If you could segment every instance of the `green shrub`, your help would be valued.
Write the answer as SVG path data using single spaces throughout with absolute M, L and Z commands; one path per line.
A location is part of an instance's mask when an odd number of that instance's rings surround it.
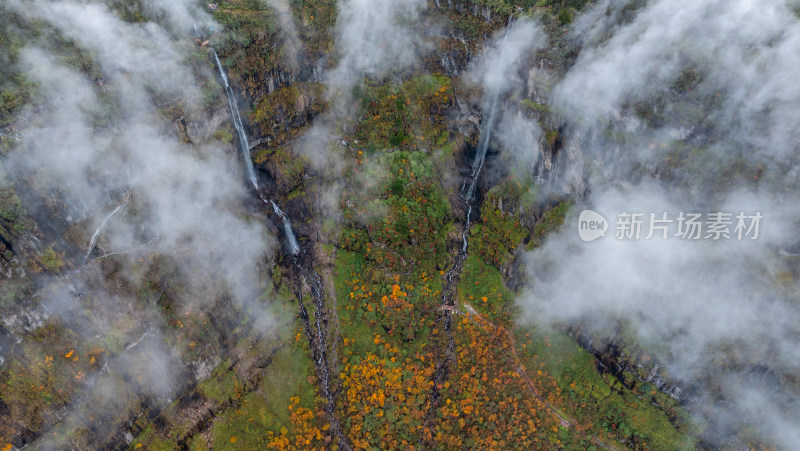
M 573 20 L 573 16 L 572 13 L 569 8 L 562 8 L 559 12 L 557 17 L 561 25 L 566 25 L 570 24 Z
M 41 255 L 39 260 L 43 267 L 47 270 L 51 272 L 55 272 L 59 271 L 64 264 L 62 260 L 62 256 L 56 252 L 51 246 Z

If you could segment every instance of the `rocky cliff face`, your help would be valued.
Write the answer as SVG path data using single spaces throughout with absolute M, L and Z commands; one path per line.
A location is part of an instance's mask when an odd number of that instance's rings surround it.
M 511 2 L 434 0 L 410 26 L 424 42 L 414 63 L 394 73 L 363 76 L 349 93 L 327 78 L 344 57 L 336 47 L 336 3 L 292 4 L 298 56 L 290 59 L 281 23 L 270 9 L 239 1 L 225 2 L 212 14 L 226 27 L 207 36 L 179 38 L 199 90 L 196 97 L 159 98 L 143 122 L 182 147 L 174 154 L 191 156 L 185 167 L 209 161 L 224 168 L 229 180 L 212 171 L 189 187 L 213 200 L 210 214 L 192 220 L 189 228 L 203 229 L 218 213 L 246 236 L 261 230 L 269 247 L 220 237 L 218 247 L 236 249 L 233 256 L 201 246 L 200 240 L 218 240 L 216 233 L 165 237 L 155 231 L 158 196 L 145 197 L 146 186 L 111 190 L 80 202 L 36 176 L 0 186 L 0 445 L 121 449 L 130 447 L 273 446 L 366 448 L 385 436 L 395 446 L 506 447 L 534 441 L 520 431 L 539 430 L 545 447 L 627 446 L 638 450 L 690 443 L 688 421 L 679 404 L 697 401 L 698 385 L 680 384 L 622 328 L 609 337 L 578 321 L 561 323 L 553 336 L 568 334 L 584 349 L 553 356 L 548 332 L 516 327 L 515 291 L 528 288 L 525 251 L 541 246 L 549 233 L 559 228 L 573 203 L 588 199 L 591 186 L 609 184 L 629 187 L 644 176 L 678 181 L 690 168 L 668 161 L 643 163 L 625 152 L 630 141 L 651 125 L 699 145 L 705 135 L 654 104 L 626 105 L 607 123 L 589 123 L 556 107 L 554 87 L 575 62 L 580 48 L 564 36 L 579 2 L 523 7 Z M 511 24 L 530 16 L 539 21 L 546 41 L 502 74 L 508 85 L 494 94 L 499 115 L 492 119 L 491 90 L 474 79 L 483 60 Z M 250 146 L 241 153 L 221 82 L 206 46 L 214 45 L 233 86 Z M 8 135 L 47 120 L 48 106 L 16 111 L 18 120 L 3 130 L 3 153 L 19 144 Z M 254 163 L 258 188 L 228 197 L 212 196 L 242 182 L 242 154 Z M 107 123 L 91 130 L 110 148 L 124 148 L 124 121 Z M 120 74 L 90 88 L 101 99 L 118 94 L 128 75 Z M 490 121 L 485 169 L 475 177 L 475 156 Z M 229 277 L 227 269 L 243 259 L 253 263 L 252 279 Z M 289 219 L 301 249 L 297 256 L 288 251 L 284 219 L 271 202 Z M 165 205 L 175 223 L 194 214 L 176 203 Z M 687 91 L 661 92 L 672 102 L 697 100 Z M 463 197 L 469 178 L 476 178 L 475 198 Z M 125 8 L 122 23 L 146 20 Z M 124 249 L 114 245 L 120 236 L 136 244 Z M 407 407 L 405 414 L 387 407 L 392 403 Z M 623 412 L 636 404 L 636 416 Z M 264 252 L 252 257 L 251 246 Z

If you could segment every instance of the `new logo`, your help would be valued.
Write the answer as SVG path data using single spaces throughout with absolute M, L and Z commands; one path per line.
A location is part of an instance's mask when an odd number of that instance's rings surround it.
M 601 215 L 591 210 L 583 210 L 579 217 L 579 235 L 582 240 L 586 242 L 593 241 L 601 237 L 604 237 L 609 226 L 608 221 Z

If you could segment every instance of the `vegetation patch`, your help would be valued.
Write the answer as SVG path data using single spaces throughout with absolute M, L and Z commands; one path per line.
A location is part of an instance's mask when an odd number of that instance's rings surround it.
M 214 19 L 223 26 L 223 30 L 201 30 L 211 35 L 213 43 L 223 64 L 237 82 L 238 87 L 244 88 L 255 94 L 263 82 L 261 75 L 268 72 L 276 65 L 280 63 L 280 49 L 273 44 L 279 30 L 277 13 L 268 7 L 266 2 L 259 0 L 227 0 L 217 2 L 218 9 L 212 12 Z
M 570 201 L 564 201 L 559 203 L 554 207 L 545 211 L 541 217 L 536 223 L 532 232 L 530 241 L 528 242 L 527 249 L 531 250 L 542 245 L 547 235 L 557 230 L 561 227 L 568 212 L 574 202 Z
M 464 263 L 458 287 L 459 298 L 463 303 L 467 303 L 481 314 L 487 316 L 492 320 L 507 324 L 511 321 L 513 294 L 505 287 L 502 276 L 497 268 L 485 262 L 479 257 L 471 253 Z
M 470 228 L 470 239 L 471 251 L 477 254 L 485 261 L 499 268 L 503 267 L 509 264 L 513 258 L 513 254 L 528 233 L 523 224 L 523 216 L 535 206 L 537 198 L 537 189 L 528 182 L 524 185 L 513 179 L 508 179 L 487 192 L 481 208 L 481 220 Z
M 275 146 L 284 144 L 300 135 L 304 131 L 303 127 L 314 117 L 326 110 L 327 104 L 324 100 L 325 87 L 321 84 L 311 83 L 299 83 L 288 87 L 279 89 L 263 97 L 254 108 L 250 118 L 261 134 L 272 138 L 271 146 Z
M 319 444 L 323 438 L 326 417 L 321 409 L 315 411 L 314 404 L 321 405 L 323 401 L 316 402 L 313 369 L 301 343 L 306 340 L 291 337 L 291 341 L 275 354 L 257 389 L 241 397 L 234 405 L 215 417 L 211 433 L 211 444 L 214 449 L 252 449 L 270 447 L 279 447 L 288 443 L 304 448 L 312 443 Z M 199 434 L 193 438 L 194 446 L 200 446 L 206 439 Z
M 355 126 L 355 139 L 363 143 L 367 151 L 373 152 L 378 150 L 399 148 L 420 149 L 433 147 L 445 128 L 445 119 L 443 114 L 453 100 L 454 91 L 452 82 L 448 77 L 427 75 L 412 79 L 401 85 L 362 86 L 355 90 L 355 95 L 361 99 L 359 114 L 362 119 Z
M 659 395 L 655 388 L 646 384 L 634 391 L 627 390 L 613 375 L 598 373 L 596 360 L 589 352 L 583 349 L 567 333 L 534 329 L 516 329 L 517 350 L 525 364 L 529 375 L 538 382 L 544 396 L 557 398 L 559 407 L 573 416 L 583 429 L 605 440 L 615 439 L 635 449 L 694 449 L 694 440 L 689 434 L 690 424 L 681 424 L 676 427 L 665 412 L 655 405 L 653 397 Z M 679 407 L 673 401 L 669 410 L 680 411 Z
M 52 247 L 48 247 L 42 254 L 39 259 L 40 262 L 44 269 L 52 273 L 58 272 L 64 264 L 61 255 L 55 251 Z

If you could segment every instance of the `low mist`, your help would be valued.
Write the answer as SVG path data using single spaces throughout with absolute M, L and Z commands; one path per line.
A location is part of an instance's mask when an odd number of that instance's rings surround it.
M 790 420 L 797 417 L 796 393 L 790 382 L 799 370 L 797 344 L 800 333 L 796 280 L 786 277 L 797 264 L 788 249 L 795 245 L 798 208 L 792 200 L 797 194 L 798 85 L 792 80 L 800 61 L 795 50 L 800 34 L 797 17 L 783 2 L 654 1 L 635 6 L 622 2 L 602 1 L 577 18 L 569 37 L 580 53 L 554 88 L 550 107 L 562 118 L 567 144 L 579 150 L 588 199 L 574 207 L 559 233 L 548 238 L 544 246 L 524 256 L 531 282 L 519 302 L 529 320 L 543 326 L 579 323 L 595 335 L 610 337 L 623 330 L 665 365 L 669 377 L 687 390 L 676 395 L 709 423 L 704 438 L 720 445 L 738 446 L 732 438 L 744 424 L 755 425 L 762 437 L 787 450 L 800 440 L 800 428 Z M 731 233 L 740 212 L 763 215 L 758 239 L 710 239 L 705 228 L 699 241 L 675 236 L 677 222 L 672 223 L 666 240 L 659 231 L 647 240 L 650 213 L 676 219 L 681 212 L 732 214 Z M 596 210 L 610 222 L 606 237 L 583 243 L 578 236 L 578 214 L 584 209 Z M 623 213 L 645 213 L 641 239 L 616 239 L 617 218 Z M 572 192 L 580 201 L 582 192 Z
M 150 271 L 161 271 L 173 264 L 176 269 L 163 284 L 169 288 L 176 314 L 208 311 L 221 299 L 229 299 L 265 331 L 273 323 L 265 305 L 257 299 L 267 285 L 261 273 L 275 243 L 260 217 L 254 217 L 243 205 L 251 195 L 246 188 L 234 147 L 201 135 L 192 143 L 187 130 L 196 121 L 205 121 L 216 107 L 201 103 L 211 72 L 188 63 L 191 55 L 206 51 L 193 46 L 191 26 L 213 24 L 211 18 L 193 2 L 146 2 L 145 12 L 153 15 L 151 23 L 127 23 L 104 3 L 38 0 L 30 2 L 11 0 L 5 6 L 44 31 L 41 40 L 31 41 L 21 50 L 19 70 L 37 86 L 37 102 L 46 106 L 34 115 L 16 149 L 4 159 L 4 183 L 31 187 L 30 195 L 65 205 L 65 217 L 52 219 L 55 227 L 78 231 L 67 275 L 53 279 L 41 299 L 46 310 L 72 329 L 87 334 L 81 339 L 91 341 L 118 325 L 114 332 L 126 334 L 131 346 L 109 360 L 107 369 L 84 395 L 88 401 L 93 393 L 121 393 L 120 402 L 78 403 L 71 407 L 75 417 L 65 423 L 121 414 L 125 394 L 133 390 L 155 397 L 174 396 L 181 373 L 180 345 L 176 345 L 159 305 L 148 306 L 152 312 L 142 312 L 137 300 L 105 290 L 97 267 L 113 259 L 114 284 L 139 286 Z M 73 43 L 94 66 L 92 77 L 63 61 L 51 46 L 63 38 Z M 120 315 L 128 314 L 131 328 L 119 329 Z M 218 109 L 224 112 L 227 106 L 220 92 Z

